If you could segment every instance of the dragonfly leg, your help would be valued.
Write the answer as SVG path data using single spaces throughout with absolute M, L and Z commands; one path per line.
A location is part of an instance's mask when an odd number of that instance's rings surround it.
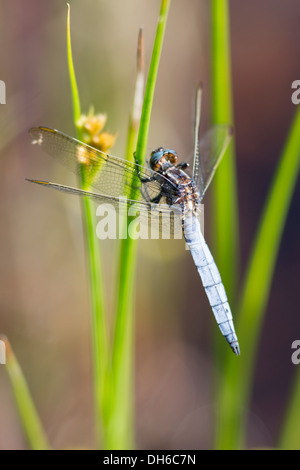
M 177 164 L 176 167 L 176 168 L 183 169 L 183 170 L 187 168 L 188 166 L 189 168 L 189 163 L 185 162 L 181 162 Z
M 154 203 L 158 204 L 160 201 L 162 197 L 162 192 L 161 192 L 156 196 L 151 199 L 150 195 L 148 194 L 147 187 L 145 187 L 144 190 L 144 192 L 142 188 L 140 188 L 140 191 L 142 195 L 142 197 L 150 203 Z M 146 194 L 143 193 L 145 192 Z
M 140 190 L 140 191 L 144 199 L 151 203 L 159 203 L 162 196 L 162 192 L 161 192 L 156 196 L 151 199 L 150 195 L 148 193 L 146 185 L 144 189 L 144 190 L 146 194 L 145 195 L 141 187 Z M 155 179 L 152 175 L 152 177 L 142 177 L 140 173 L 139 166 L 139 165 L 135 156 L 135 152 L 134 155 L 134 157 L 136 165 L 136 169 L 139 180 L 144 184 L 144 183 L 148 183 L 154 181 L 155 181 Z
M 162 197 L 162 192 L 159 193 L 159 194 L 151 199 L 150 200 L 151 203 L 156 203 L 157 205 L 160 201 Z
M 135 156 L 135 151 L 134 153 L 134 158 L 136 165 L 136 169 L 138 177 L 142 183 L 145 183 L 154 181 L 156 179 L 153 177 L 143 177 L 141 176 L 139 168 L 140 166 Z

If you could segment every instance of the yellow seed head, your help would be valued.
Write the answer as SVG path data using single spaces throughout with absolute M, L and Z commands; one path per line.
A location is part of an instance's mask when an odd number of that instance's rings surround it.
M 81 131 L 83 135 L 83 141 L 89 145 L 103 152 L 107 152 L 114 144 L 116 139 L 116 134 L 112 134 L 106 131 L 102 132 L 107 120 L 107 115 L 103 113 L 95 114 L 93 115 L 91 111 L 88 115 L 81 115 L 80 119 L 77 122 L 77 126 Z

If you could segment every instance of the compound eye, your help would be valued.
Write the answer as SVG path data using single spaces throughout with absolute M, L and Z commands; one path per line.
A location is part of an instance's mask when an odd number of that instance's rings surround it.
M 152 152 L 150 158 L 150 165 L 151 169 L 157 171 L 159 168 L 161 164 L 161 160 L 164 156 L 164 152 L 165 152 L 164 148 L 160 147 L 153 151 Z
M 166 160 L 171 161 L 169 162 L 173 165 L 176 165 L 178 160 L 178 158 L 177 153 L 173 150 L 169 149 L 165 149 L 164 151 L 164 155 L 166 159 Z

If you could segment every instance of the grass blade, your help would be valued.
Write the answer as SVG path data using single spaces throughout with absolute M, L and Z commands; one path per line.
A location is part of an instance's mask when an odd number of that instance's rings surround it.
M 137 244 L 124 239 L 120 241 L 119 269 L 116 314 L 115 335 L 113 367 L 115 388 L 115 393 L 111 401 L 112 418 L 111 435 L 109 439 L 110 448 L 133 449 L 135 440 L 134 431 L 134 353 L 133 349 L 134 343 L 134 293 L 135 267 L 136 250 Z M 144 67 L 143 32 L 140 28 L 138 40 L 137 57 L 137 70 L 133 105 L 129 120 L 126 154 L 128 160 L 132 160 L 135 148 L 141 113 L 144 89 Z
M 300 376 L 299 371 L 297 371 L 292 390 L 291 396 L 281 432 L 281 434 L 278 447 L 283 450 L 300 450 L 299 433 L 300 411 L 300 402 L 299 398 L 300 394 Z
M 233 138 L 226 152 L 215 175 L 213 185 L 213 221 L 214 253 L 230 303 L 234 305 L 236 298 L 238 271 L 239 245 L 237 187 L 236 176 L 234 139 Z M 231 66 L 230 42 L 229 6 L 227 0 L 212 0 L 211 4 L 212 38 L 212 119 L 214 124 L 228 124 L 233 125 L 233 112 Z
M 103 283 L 99 242 L 96 236 L 95 223 L 95 211 L 93 202 L 86 198 L 81 198 L 81 204 L 85 242 L 85 249 L 89 274 L 89 279 L 92 319 L 93 368 L 94 392 L 95 419 L 97 443 L 99 447 L 102 438 L 102 445 L 106 448 L 105 441 L 106 432 L 103 427 L 108 426 L 107 421 L 107 402 L 109 395 L 108 366 L 108 350 L 107 329 L 105 313 Z M 82 136 L 77 124 L 81 114 L 81 109 L 79 96 L 72 55 L 70 29 L 70 7 L 68 4 L 67 35 L 67 45 L 68 63 L 73 106 L 73 115 L 74 123 L 77 129 L 77 138 L 82 141 Z M 82 172 L 81 177 L 81 181 L 83 189 L 87 189 L 84 183 L 84 175 Z
M 133 389 L 132 383 L 133 369 L 133 356 L 132 352 L 133 344 L 133 296 L 135 281 L 135 271 L 137 244 L 135 240 L 128 238 L 121 243 L 120 259 L 118 303 L 113 350 L 114 397 L 115 403 L 114 407 L 113 430 L 112 437 L 114 441 L 112 448 L 126 449 L 132 447 L 133 443 L 132 434 L 132 421 L 133 403 L 129 396 Z M 159 63 L 170 2 L 170 0 L 162 0 L 161 6 L 148 76 L 138 134 L 136 149 L 136 157 L 141 165 L 145 159 L 153 98 Z M 124 383 L 126 387 L 125 396 L 131 404 L 128 411 L 128 404 L 124 398 Z M 130 198 L 136 199 L 136 190 L 133 188 Z M 128 147 L 127 152 L 132 152 L 132 148 Z M 133 138 L 129 138 L 128 142 L 132 142 Z M 131 222 L 130 217 L 127 224 Z
M 218 444 L 219 448 L 235 448 L 244 446 L 246 432 L 245 427 L 246 423 L 243 414 L 243 410 L 247 409 L 252 387 L 251 386 L 260 332 L 269 295 L 278 251 L 288 211 L 298 176 L 300 163 L 300 111 L 297 111 L 279 162 L 278 166 L 262 216 L 250 259 L 239 308 L 238 328 L 239 337 L 242 350 L 242 354 L 238 361 L 233 361 L 230 356 L 226 365 L 225 378 L 221 392 L 220 417 L 220 432 Z
M 127 139 L 126 154 L 128 160 L 132 160 L 136 145 L 137 136 L 139 128 L 140 122 L 143 103 L 144 91 L 144 82 L 145 78 L 144 63 L 144 47 L 143 30 L 144 29 L 140 28 L 138 37 L 137 56 L 137 72 L 136 77 L 134 98 L 129 120 L 128 133 Z
M 70 5 L 68 2 L 67 5 L 68 10 L 67 17 L 67 51 L 68 67 L 70 80 L 71 92 L 73 108 L 73 113 L 74 121 L 76 124 L 81 115 L 81 108 L 79 94 L 75 72 L 73 60 L 71 43 L 70 20 Z
M 31 450 L 49 450 L 50 448 L 48 441 L 39 417 L 34 405 L 26 380 L 16 357 L 7 338 L 1 336 L 0 339 L 5 343 L 6 349 L 6 366 L 12 387 L 19 414 L 25 435 Z
M 212 233 L 214 244 L 214 256 L 220 271 L 221 275 L 233 313 L 235 324 L 236 322 L 236 306 L 239 254 L 238 205 L 235 159 L 235 144 L 233 138 L 223 157 L 212 183 L 213 192 L 212 225 Z M 231 70 L 230 33 L 229 5 L 227 0 L 211 0 L 211 34 L 212 56 L 211 66 L 212 80 L 212 120 L 214 124 L 227 124 L 234 125 Z M 224 374 L 224 364 L 227 356 L 233 354 L 228 350 L 224 358 L 222 339 L 217 330 L 215 336 L 216 354 L 216 368 L 215 381 L 216 401 L 223 403 L 220 394 L 220 380 L 228 380 Z M 219 416 L 216 415 L 216 437 L 217 447 L 223 439 L 222 434 L 226 432 L 220 425 Z M 237 330 L 238 338 L 240 332 Z
M 145 160 L 149 130 L 153 99 L 158 70 L 165 30 L 169 7 L 170 7 L 171 0 L 162 0 L 161 5 L 160 13 L 157 26 L 152 55 L 147 81 L 140 124 L 136 149 L 136 157 L 139 163 L 143 164 Z

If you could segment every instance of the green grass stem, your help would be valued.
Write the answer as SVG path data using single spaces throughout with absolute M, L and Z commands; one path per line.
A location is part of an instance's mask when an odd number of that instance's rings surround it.
M 49 450 L 50 446 L 30 393 L 26 380 L 16 357 L 7 338 L 1 337 L 0 339 L 6 344 L 6 367 L 12 387 L 14 396 L 22 426 L 30 448 L 32 450 Z
M 214 257 L 219 268 L 229 301 L 233 312 L 234 322 L 236 322 L 236 305 L 239 256 L 238 204 L 235 159 L 235 143 L 233 138 L 223 157 L 212 183 L 212 202 L 212 224 L 213 248 Z M 229 124 L 234 126 L 231 67 L 230 36 L 229 5 L 227 0 L 211 0 L 211 66 L 212 120 L 213 124 Z M 215 331 L 215 382 L 216 400 L 220 402 L 220 380 L 224 371 L 224 363 L 227 356 L 233 353 L 229 350 L 224 354 L 224 340 L 216 329 Z M 217 414 L 216 419 L 216 442 L 224 429 L 219 429 L 219 418 Z
M 235 146 L 233 138 L 224 156 L 216 173 L 212 184 L 213 190 L 213 221 L 214 255 L 222 277 L 229 301 L 233 306 L 236 300 L 238 273 L 239 253 L 238 204 L 235 157 Z M 211 69 L 212 97 L 212 118 L 213 124 L 234 124 L 232 90 L 230 41 L 229 5 L 228 0 L 211 0 L 211 32 L 212 56 Z
M 135 260 L 137 244 L 125 239 L 120 241 L 120 250 L 119 259 L 115 333 L 113 355 L 114 393 L 111 397 L 112 424 L 110 428 L 109 441 L 110 448 L 132 449 L 135 445 L 134 418 L 134 303 Z M 127 159 L 132 160 L 136 145 L 137 134 L 139 126 L 144 92 L 144 69 L 143 32 L 140 28 L 138 40 L 137 55 L 137 69 L 134 98 L 129 120 L 126 153 Z M 127 221 L 123 221 L 126 225 L 125 229 L 127 230 Z
M 133 414 L 133 403 L 129 396 L 133 391 L 132 381 L 133 377 L 133 296 L 135 284 L 135 272 L 137 245 L 135 240 L 128 238 L 121 242 L 120 256 L 118 301 L 113 351 L 114 394 L 115 400 L 112 438 L 114 439 L 113 448 L 133 448 Z M 152 106 L 155 86 L 170 2 L 170 0 L 162 0 L 147 81 L 142 110 L 136 147 L 136 157 L 139 163 L 143 164 L 145 160 Z M 129 134 L 127 152 L 128 158 L 132 158 L 133 146 L 131 145 L 135 140 L 136 126 L 132 120 L 129 129 Z M 139 106 L 140 98 L 135 101 L 132 116 L 136 115 L 134 109 Z M 137 195 L 134 188 L 129 198 L 135 199 Z M 131 222 L 130 217 L 127 224 Z
M 148 75 L 146 87 L 140 124 L 136 149 L 136 157 L 140 165 L 144 163 L 146 155 L 147 145 L 151 113 L 156 81 L 163 42 L 167 18 L 171 0 L 162 0 L 161 5 L 160 13 L 158 21 L 150 65 Z
M 229 298 L 233 304 L 234 319 L 241 349 L 241 358 L 236 358 L 230 354 L 226 355 L 223 367 L 223 379 L 218 384 L 218 407 L 216 433 L 216 447 L 220 449 L 236 449 L 245 446 L 246 438 L 247 411 L 252 390 L 252 382 L 261 328 L 273 278 L 276 260 L 288 209 L 295 186 L 299 168 L 300 148 L 300 112 L 298 112 L 292 126 L 277 169 L 261 219 L 249 262 L 247 271 L 237 308 L 235 308 L 239 254 L 236 176 L 233 144 L 225 156 L 215 177 L 214 210 L 215 215 L 216 257 Z M 211 0 L 212 32 L 212 75 L 213 97 L 213 123 L 227 122 L 233 125 L 233 110 L 231 90 L 231 76 L 229 6 L 228 0 Z M 287 420 L 289 429 L 292 429 L 291 421 Z
M 253 374 L 256 361 L 260 334 L 275 268 L 276 261 L 287 215 L 299 172 L 300 160 L 300 111 L 298 110 L 293 122 L 283 150 L 260 222 L 250 258 L 238 310 L 239 314 L 237 327 L 242 353 L 240 358 L 229 357 L 226 365 L 221 393 L 219 423 L 218 448 L 229 449 L 234 449 L 245 446 L 246 432 L 246 422 L 245 415 L 248 409 L 252 390 Z M 287 420 L 287 431 L 292 428 L 292 421 L 297 417 L 296 413 Z M 287 442 L 286 436 L 282 442 Z M 290 410 L 294 412 L 293 406 Z
M 300 418 L 300 375 L 299 370 L 297 368 L 292 387 L 291 394 L 286 413 L 280 433 L 278 447 L 283 450 L 300 450 L 299 428 Z
M 86 198 L 81 198 L 81 206 L 83 221 L 83 225 L 85 240 L 85 249 L 89 274 L 89 281 L 91 305 L 92 317 L 92 345 L 93 367 L 95 419 L 97 445 L 98 447 L 102 446 L 106 447 L 105 440 L 107 433 L 104 428 L 108 426 L 107 419 L 108 415 L 107 408 L 109 393 L 108 362 L 108 348 L 107 329 L 105 313 L 105 309 L 101 260 L 99 242 L 96 235 L 95 225 L 95 208 L 93 202 Z M 67 31 L 67 45 L 68 63 L 73 106 L 73 117 L 78 139 L 82 141 L 82 136 L 77 126 L 78 120 L 81 114 L 81 109 L 79 95 L 73 62 L 71 45 L 70 24 L 70 7 L 68 4 Z M 84 182 L 84 174 L 82 171 L 81 178 L 82 189 L 88 189 Z
M 97 241 L 94 234 L 93 212 L 90 201 L 83 199 L 83 216 L 90 277 L 93 318 L 93 344 L 95 392 L 96 404 L 96 421 L 98 429 L 102 427 L 102 446 L 107 449 L 128 449 L 134 447 L 133 376 L 133 359 L 134 329 L 133 296 L 135 280 L 135 265 L 137 245 L 135 241 L 129 238 L 121 242 L 120 253 L 118 300 L 112 354 L 112 368 L 108 370 L 106 327 L 104 311 L 100 257 Z M 127 148 L 127 156 L 131 159 L 136 144 L 136 157 L 141 164 L 145 159 L 150 119 L 154 92 L 170 0 L 162 0 L 160 12 L 141 115 L 139 110 L 141 106 L 143 89 L 142 82 L 143 78 L 141 53 L 139 57 L 140 63 L 138 67 L 135 98 L 129 126 Z M 80 116 L 80 104 L 72 57 L 68 15 L 68 58 L 75 124 Z M 140 34 L 139 50 L 142 50 L 142 38 Z M 134 198 L 136 189 L 133 189 L 130 197 Z M 136 138 L 139 120 L 140 122 L 138 135 Z

